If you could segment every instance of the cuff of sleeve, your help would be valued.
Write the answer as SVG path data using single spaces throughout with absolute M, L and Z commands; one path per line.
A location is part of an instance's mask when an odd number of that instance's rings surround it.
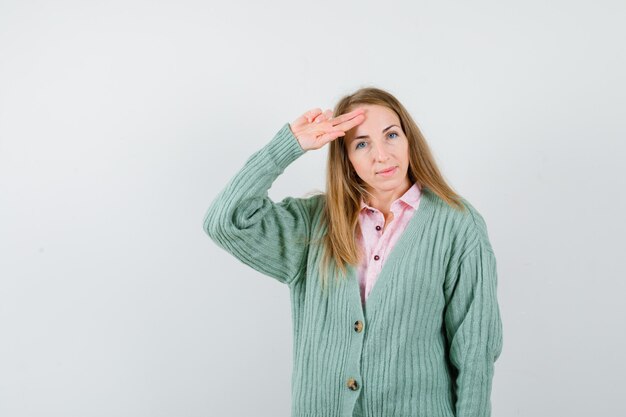
M 272 140 L 267 144 L 266 151 L 270 156 L 272 160 L 279 168 L 284 169 L 292 162 L 306 152 L 300 145 L 290 128 L 289 123 L 285 123 L 282 127 L 276 134 Z

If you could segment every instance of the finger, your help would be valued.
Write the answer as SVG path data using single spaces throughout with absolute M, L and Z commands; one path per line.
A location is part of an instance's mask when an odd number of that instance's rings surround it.
M 365 110 L 364 108 L 358 108 L 348 113 L 338 116 L 333 119 L 332 118 L 333 125 L 336 125 L 364 114 Z
M 333 127 L 335 129 L 339 129 L 345 132 L 360 124 L 365 120 L 365 115 L 362 113 L 360 113 L 355 116 L 338 124 L 334 124 Z
M 315 123 L 311 124 L 307 130 L 311 133 L 319 137 L 322 135 L 330 133 L 337 137 L 344 136 L 346 131 L 359 124 L 362 123 L 365 118 L 363 108 L 358 108 L 353 111 L 329 120 L 325 121 L 322 119 L 327 115 L 332 116 L 332 110 L 327 110 L 322 114 L 318 115 L 315 120 Z
M 318 115 L 322 113 L 322 112 L 321 108 L 315 108 L 308 111 L 303 115 L 310 124 Z
M 329 132 L 322 135 L 319 139 L 324 145 L 329 142 L 338 138 L 339 137 L 344 136 L 344 133 L 341 131 L 332 131 L 334 132 Z
M 309 125 L 308 132 L 318 137 L 325 134 L 331 134 L 337 137 L 345 136 L 346 131 L 359 124 L 364 120 L 364 116 L 358 117 L 347 121 L 335 126 L 329 121 L 322 122 Z

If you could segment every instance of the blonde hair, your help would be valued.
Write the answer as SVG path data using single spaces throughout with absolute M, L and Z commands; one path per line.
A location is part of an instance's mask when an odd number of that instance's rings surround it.
M 341 271 L 342 276 L 346 276 L 348 264 L 355 266 L 358 264 L 361 254 L 355 238 L 360 228 L 358 220 L 361 198 L 368 202 L 369 193 L 364 182 L 359 178 L 349 160 L 344 138 L 340 137 L 329 143 L 326 173 L 326 189 L 322 219 L 320 226 L 328 229 L 317 242 L 323 245 L 321 284 L 324 289 L 328 283 L 328 274 L 331 267 L 336 280 L 338 280 L 337 269 Z M 417 183 L 420 188 L 428 188 L 453 208 L 462 211 L 466 210 L 459 195 L 447 184 L 438 168 L 428 145 L 419 128 L 405 108 L 390 92 L 374 87 L 364 87 L 340 99 L 336 105 L 333 113 L 334 117 L 347 113 L 362 104 L 382 105 L 392 110 L 399 116 L 402 131 L 408 140 L 409 148 L 409 161 L 408 174 L 411 184 Z

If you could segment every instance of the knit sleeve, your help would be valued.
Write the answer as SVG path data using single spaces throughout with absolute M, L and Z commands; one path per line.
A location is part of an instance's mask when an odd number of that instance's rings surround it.
M 305 152 L 293 134 L 288 123 L 286 123 L 265 146 L 251 155 L 242 167 L 212 201 L 204 217 L 203 229 L 216 244 L 250 267 L 283 283 L 290 284 L 301 271 L 305 257 L 310 226 L 309 207 L 313 198 L 301 198 L 287 197 L 279 202 L 272 201 L 267 194 L 274 181 L 284 170 L 287 166 Z
M 497 271 L 495 255 L 488 241 L 481 241 L 463 257 L 453 281 L 446 288 L 446 306 L 444 318 L 449 347 L 449 358 L 456 371 L 455 387 L 456 395 L 456 417 L 489 417 L 491 413 L 491 403 L 490 399 L 494 369 L 494 364 L 502 351 L 502 326 L 497 298 Z

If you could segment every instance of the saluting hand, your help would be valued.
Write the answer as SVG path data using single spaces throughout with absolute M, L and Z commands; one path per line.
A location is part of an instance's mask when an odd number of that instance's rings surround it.
M 358 108 L 350 112 L 333 118 L 331 109 L 323 112 L 319 107 L 308 111 L 290 124 L 290 128 L 300 145 L 305 151 L 310 150 L 319 149 L 327 143 L 337 138 L 345 135 L 345 132 L 363 122 L 365 119 L 364 113 L 366 109 Z

